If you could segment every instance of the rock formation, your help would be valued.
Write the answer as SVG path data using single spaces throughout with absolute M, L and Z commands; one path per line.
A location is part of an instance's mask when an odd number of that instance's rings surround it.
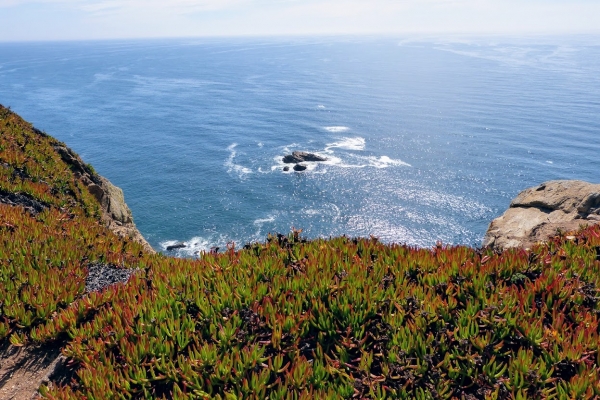
M 523 191 L 512 201 L 508 210 L 501 216 L 492 221 L 485 235 L 483 245 L 499 248 L 522 247 L 529 247 L 537 242 L 546 240 L 560 231 L 564 232 L 576 230 L 581 226 L 600 223 L 600 184 L 593 184 L 582 181 L 572 180 L 557 180 L 543 183 L 537 187 L 529 188 Z
M 283 163 L 293 163 L 297 164 L 303 162 L 318 162 L 327 161 L 327 158 L 311 153 L 304 152 L 298 151 L 294 151 L 291 155 L 287 155 L 283 157 Z
M 143 245 L 146 250 L 153 253 L 155 252 L 138 230 L 133 221 L 132 214 L 124 199 L 123 191 L 105 178 L 99 175 L 88 165 L 84 163 L 78 155 L 69 148 L 63 145 L 58 145 L 53 148 L 61 157 L 64 162 L 69 165 L 75 176 L 78 179 L 85 185 L 93 196 L 97 199 L 101 206 L 102 212 L 102 220 L 106 225 L 110 229 L 118 235 L 122 237 L 127 237 Z
M 307 166 L 302 164 L 298 164 L 294 165 L 293 169 L 298 172 L 303 171 L 307 169 Z
M 185 243 L 184 242 L 180 242 L 173 245 L 167 246 L 166 249 L 167 251 L 171 251 L 176 249 L 185 248 L 187 247 Z

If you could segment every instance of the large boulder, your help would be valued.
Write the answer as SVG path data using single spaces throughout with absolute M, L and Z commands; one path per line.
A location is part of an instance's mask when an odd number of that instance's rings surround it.
M 592 184 L 587 182 L 574 180 L 557 180 L 543 183 L 537 187 L 529 188 L 523 191 L 512 201 L 508 210 L 501 216 L 492 221 L 485 235 L 483 245 L 499 248 L 522 247 L 529 247 L 538 242 L 546 240 L 560 231 L 564 232 L 576 230 L 582 226 L 600 223 L 600 184 Z
M 295 163 L 295 164 L 303 162 L 318 162 L 327 161 L 327 158 L 311 153 L 304 152 L 300 151 L 294 151 L 291 155 L 287 155 L 283 157 L 283 162 L 286 163 Z

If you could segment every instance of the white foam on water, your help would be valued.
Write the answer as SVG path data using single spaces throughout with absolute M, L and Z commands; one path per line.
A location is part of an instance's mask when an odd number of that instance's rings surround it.
M 319 162 L 319 164 L 338 166 L 343 164 L 343 162 L 341 158 L 334 156 L 330 154 L 325 154 L 327 155 L 321 155 L 326 158 L 327 158 L 327 160 L 322 162 Z M 315 153 L 315 154 L 320 155 L 322 154 Z
M 324 127 L 325 130 L 329 132 L 336 133 L 345 132 L 349 130 L 351 128 L 344 126 L 327 126 L 329 127 Z
M 370 166 L 377 168 L 386 168 L 392 166 L 406 166 L 411 167 L 411 165 L 401 160 L 396 160 L 391 158 L 387 156 L 382 156 L 378 158 L 376 157 L 368 157 L 368 162 L 369 160 Z
M 206 237 L 197 236 L 185 241 L 173 240 L 169 240 L 159 243 L 161 249 L 165 254 L 174 255 L 178 257 L 199 257 L 204 252 L 208 252 L 218 246 L 220 252 L 226 250 L 228 243 L 235 243 L 236 248 L 241 248 L 240 241 L 231 240 L 231 238 L 226 238 L 225 236 L 216 234 L 214 235 L 210 235 Z M 167 247 L 179 243 L 184 243 L 185 247 L 168 251 L 167 252 Z
M 237 154 L 235 150 L 237 143 L 233 143 L 232 145 L 228 146 L 228 150 L 230 151 L 230 155 L 226 161 L 224 162 L 224 166 L 227 167 L 227 173 L 235 173 L 242 177 L 245 175 L 252 173 L 252 170 L 246 167 L 241 166 L 234 163 L 234 160 Z
M 401 160 L 393 159 L 387 156 L 382 156 L 378 157 L 374 156 L 367 156 L 351 155 L 351 158 L 357 160 L 357 163 L 352 163 L 347 161 L 342 161 L 340 158 L 328 155 L 329 161 L 323 163 L 326 164 L 333 165 L 342 168 L 368 168 L 368 167 L 381 169 L 396 166 L 411 167 L 411 165 Z
M 304 209 L 303 212 L 308 215 L 313 216 L 320 215 L 321 213 L 321 211 L 317 209 Z
M 294 149 L 301 145 L 297 144 L 299 143 L 291 143 L 291 144 L 283 146 L 281 148 L 284 154 L 289 154 L 293 151 L 290 149 Z
M 253 224 L 256 225 L 262 226 L 263 225 L 266 223 L 274 222 L 275 221 L 275 217 L 274 215 L 270 215 L 266 218 L 261 218 L 254 220 Z
M 291 169 L 294 165 L 284 163 L 282 159 L 283 159 L 283 156 L 279 155 L 278 155 L 273 158 L 273 160 L 275 163 L 275 165 L 271 166 L 271 171 L 274 171 L 279 170 L 285 172 L 283 173 L 288 173 L 293 172 Z M 283 171 L 283 168 L 286 166 L 290 167 L 290 169 L 290 171 Z M 287 155 L 289 152 L 287 148 L 285 149 Z
M 276 214 L 271 214 L 264 218 L 259 218 L 253 221 L 253 223 L 257 228 L 254 237 L 257 238 L 264 236 L 261 231 L 264 225 L 267 224 L 275 222 L 276 218 Z
M 174 245 L 178 243 L 180 243 L 180 241 L 174 240 L 169 240 L 161 242 L 159 244 L 163 250 L 166 250 L 167 247 L 170 246 Z
M 327 108 L 323 105 L 317 105 L 317 108 L 320 109 L 324 109 Z
M 331 152 L 331 148 L 338 148 L 348 150 L 360 151 L 364 150 L 366 146 L 366 142 L 364 138 L 360 137 L 341 137 L 339 141 L 327 144 L 325 148 L 325 152 Z
M 261 142 L 258 142 L 257 145 L 260 149 L 261 148 L 265 145 Z

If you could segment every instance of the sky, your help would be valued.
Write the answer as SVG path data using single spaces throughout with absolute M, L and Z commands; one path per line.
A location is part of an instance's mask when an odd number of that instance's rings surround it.
M 228 36 L 262 36 L 364 34 L 402 35 L 409 34 L 575 34 L 600 33 L 600 0 L 0 0 L 0 41 L 80 40 L 101 39 Z

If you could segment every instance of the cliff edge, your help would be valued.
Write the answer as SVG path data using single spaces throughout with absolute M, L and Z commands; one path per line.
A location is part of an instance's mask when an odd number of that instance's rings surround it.
M 61 371 L 64 365 L 64 357 L 59 357 L 64 341 L 33 340 L 17 343 L 8 338 L 21 337 L 22 329 L 42 329 L 45 322 L 59 314 L 72 303 L 89 291 L 99 291 L 108 285 L 127 280 L 138 259 L 155 253 L 134 224 L 131 211 L 125 202 L 122 190 L 97 173 L 66 145 L 37 129 L 7 108 L 0 105 L 0 251 L 5 255 L 0 260 L 0 399 L 27 400 L 37 397 L 39 385 Z
M 585 225 L 592 225 L 600 223 L 600 185 L 577 180 L 556 180 L 543 183 L 538 186 L 526 189 L 517 195 L 504 214 L 492 221 L 485 235 L 483 245 L 501 249 L 516 247 L 529 247 L 538 242 L 544 241 L 560 232 L 574 231 Z
M 102 220 L 108 228 L 121 237 L 128 238 L 143 245 L 145 250 L 151 253 L 155 252 L 139 231 L 134 223 L 131 211 L 125 202 L 122 189 L 114 185 L 107 179 L 99 175 L 88 165 L 84 163 L 78 155 L 69 148 L 63 144 L 58 144 L 53 146 L 55 151 L 60 155 L 62 160 L 70 167 L 74 174 L 75 178 L 80 180 L 83 184 L 96 199 L 101 206 L 102 214 Z

